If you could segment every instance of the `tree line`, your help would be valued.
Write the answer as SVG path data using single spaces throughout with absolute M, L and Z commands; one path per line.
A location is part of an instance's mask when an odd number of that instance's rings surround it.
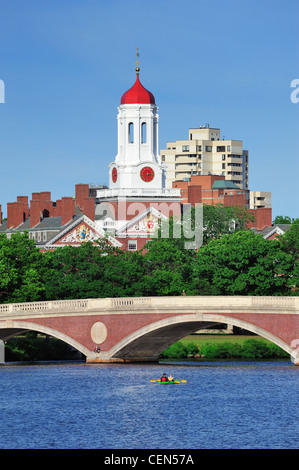
M 78 247 L 66 246 L 42 253 L 36 248 L 34 240 L 29 239 L 28 233 L 14 233 L 9 240 L 5 235 L 0 235 L 0 303 L 9 303 L 59 299 L 140 296 L 173 296 L 182 295 L 183 291 L 188 295 L 298 295 L 299 281 L 299 219 L 294 220 L 289 230 L 282 236 L 275 240 L 266 240 L 246 227 L 252 215 L 239 207 L 219 206 L 203 206 L 203 245 L 196 249 L 185 249 L 185 239 L 183 233 L 181 237 L 173 237 L 170 229 L 168 238 L 163 238 L 161 230 L 146 246 L 146 251 L 125 251 L 113 247 L 105 240 L 99 240 L 97 244 L 86 242 Z M 194 209 L 190 210 L 190 221 L 194 222 Z M 179 223 L 172 219 L 171 224 Z

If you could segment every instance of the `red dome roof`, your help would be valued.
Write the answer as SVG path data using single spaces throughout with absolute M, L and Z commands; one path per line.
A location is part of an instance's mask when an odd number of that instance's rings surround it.
M 134 85 L 127 91 L 122 95 L 121 100 L 121 104 L 155 104 L 155 99 L 152 93 L 145 89 L 141 83 L 139 79 L 139 74 L 137 74 L 136 80 Z

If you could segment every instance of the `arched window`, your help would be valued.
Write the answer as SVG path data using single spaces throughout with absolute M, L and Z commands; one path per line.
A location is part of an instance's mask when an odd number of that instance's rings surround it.
M 143 122 L 141 128 L 141 141 L 142 143 L 146 143 L 147 139 L 147 130 L 146 128 L 147 126 L 145 122 Z
M 134 143 L 134 125 L 131 121 L 129 124 L 129 143 Z

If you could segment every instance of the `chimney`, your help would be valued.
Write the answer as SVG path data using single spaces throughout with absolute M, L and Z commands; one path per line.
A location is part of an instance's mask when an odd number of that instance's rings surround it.
M 64 225 L 70 221 L 71 221 L 73 217 L 75 214 L 75 202 L 73 198 L 71 197 L 62 197 L 61 202 L 61 219 L 62 225 Z

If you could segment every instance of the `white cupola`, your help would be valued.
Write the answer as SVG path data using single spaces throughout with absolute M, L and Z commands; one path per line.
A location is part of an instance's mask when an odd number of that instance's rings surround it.
M 139 79 L 139 62 L 137 59 L 136 76 L 136 80 L 133 86 L 122 95 L 120 105 L 118 108 L 118 152 L 114 162 L 109 165 L 109 189 L 160 189 L 165 188 L 166 176 L 166 164 L 161 164 L 158 147 L 158 109 L 156 105 L 154 95 L 143 87 Z M 137 50 L 137 58 L 139 57 L 138 48 Z

